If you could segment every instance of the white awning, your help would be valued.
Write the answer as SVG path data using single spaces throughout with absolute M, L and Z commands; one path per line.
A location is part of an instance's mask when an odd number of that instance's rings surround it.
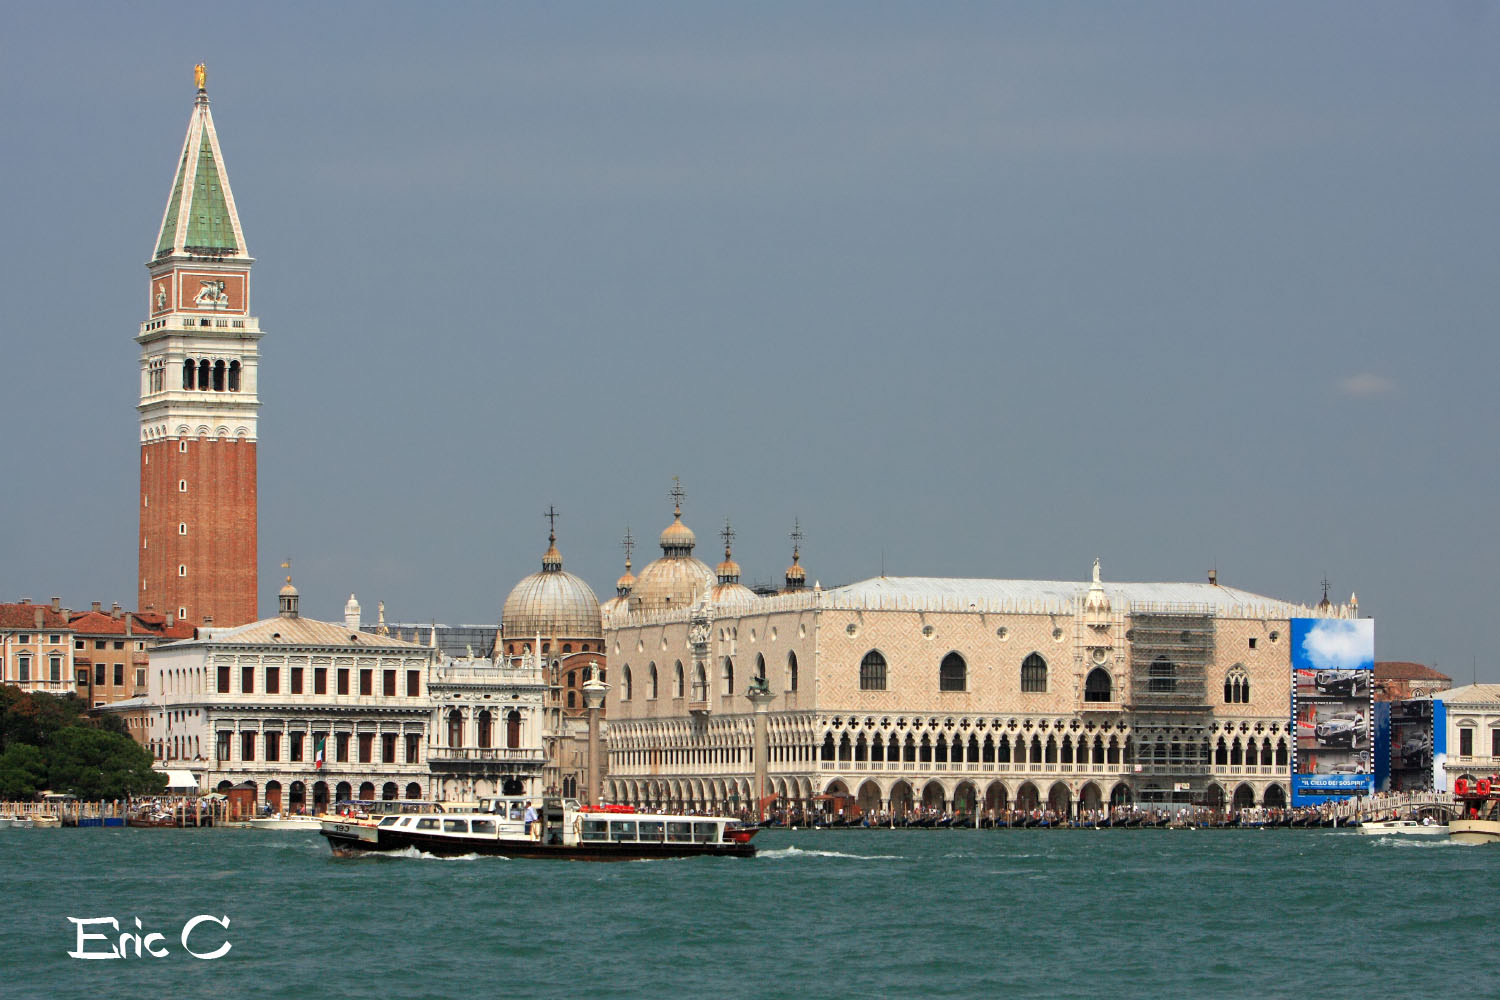
M 198 780 L 190 771 L 169 769 L 158 773 L 164 773 L 168 778 L 168 790 L 187 789 L 197 790 L 199 786 Z

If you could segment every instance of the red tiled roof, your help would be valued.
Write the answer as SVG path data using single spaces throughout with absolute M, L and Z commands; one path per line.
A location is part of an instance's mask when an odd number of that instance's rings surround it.
M 80 635 L 103 635 L 118 636 L 126 634 L 126 622 L 130 619 L 130 634 L 170 639 L 191 638 L 195 629 L 190 623 L 178 622 L 168 629 L 164 615 L 146 612 L 124 612 L 117 619 L 112 613 L 99 611 L 73 613 L 71 620 L 72 628 Z
M 1377 661 L 1374 665 L 1374 673 L 1377 680 L 1437 680 L 1451 682 L 1452 678 L 1420 663 L 1405 661 Z
M 48 604 L 37 604 L 5 603 L 0 605 L 0 629 L 37 629 L 36 615 L 38 611 L 43 612 L 42 628 L 51 628 L 66 629 L 70 627 L 66 612 L 54 611 Z

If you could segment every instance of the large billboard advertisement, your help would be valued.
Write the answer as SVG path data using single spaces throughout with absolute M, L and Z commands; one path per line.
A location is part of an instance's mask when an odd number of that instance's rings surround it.
M 1372 619 L 1291 619 L 1291 665 L 1293 673 L 1293 727 L 1296 737 L 1291 781 L 1293 806 L 1312 805 L 1372 792 L 1374 784 L 1373 678 L 1374 656 L 1374 624 Z

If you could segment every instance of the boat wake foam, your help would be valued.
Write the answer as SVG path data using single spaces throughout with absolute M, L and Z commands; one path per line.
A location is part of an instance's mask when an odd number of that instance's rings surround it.
M 511 859 L 497 856 L 482 855 L 476 852 L 472 852 L 461 855 L 449 856 L 444 856 L 432 854 L 413 847 L 409 847 L 398 850 L 383 852 L 366 852 L 361 856 L 368 857 L 401 858 L 444 862 L 451 861 L 474 861 L 493 857 L 497 860 L 507 861 Z
M 872 856 L 852 854 L 843 852 L 812 849 L 801 849 L 795 846 L 789 846 L 782 849 L 760 851 L 756 856 L 760 858 L 817 857 L 838 858 L 860 860 L 902 860 L 904 856 L 894 855 L 876 855 Z

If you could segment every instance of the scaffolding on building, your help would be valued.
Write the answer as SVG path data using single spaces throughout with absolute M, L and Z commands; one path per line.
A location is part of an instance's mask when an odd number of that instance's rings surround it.
M 1213 607 L 1205 605 L 1131 604 L 1129 615 L 1129 670 L 1126 706 L 1136 737 L 1137 799 L 1161 805 L 1199 803 L 1210 776 L 1208 737 L 1213 711 L 1208 698 L 1208 672 L 1215 655 L 1216 618 Z

